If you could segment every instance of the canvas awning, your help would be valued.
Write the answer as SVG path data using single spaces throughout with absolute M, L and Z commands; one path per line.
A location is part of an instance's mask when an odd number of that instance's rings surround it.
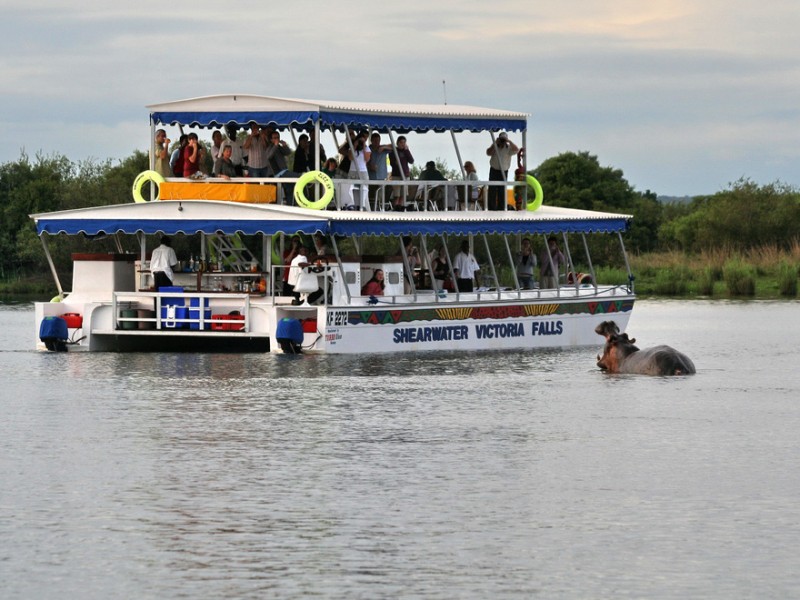
M 524 131 L 527 127 L 527 114 L 510 111 L 470 106 L 450 105 L 372 103 L 294 99 L 251 95 L 229 94 L 187 99 L 148 106 L 152 123 L 164 125 L 183 125 L 197 127 L 222 127 L 230 123 L 245 127 L 252 122 L 279 128 L 312 129 L 317 122 L 324 128 L 372 129 L 382 131 L 408 132 L 447 131 Z
M 98 235 L 119 233 L 174 234 L 217 233 L 268 234 L 303 232 L 309 234 L 319 231 L 327 235 L 438 235 L 501 234 L 608 233 L 626 231 L 632 216 L 543 206 L 534 212 L 468 212 L 464 211 L 395 213 L 344 211 L 318 211 L 274 205 L 257 205 L 201 200 L 184 201 L 161 201 L 97 207 L 31 215 L 35 222 L 38 234 Z

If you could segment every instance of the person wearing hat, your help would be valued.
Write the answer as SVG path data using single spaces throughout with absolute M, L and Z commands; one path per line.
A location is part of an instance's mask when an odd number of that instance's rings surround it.
M 495 142 L 487 149 L 486 153 L 490 158 L 489 181 L 506 181 L 512 158 L 519 152 L 519 147 L 509 140 L 506 132 L 501 132 Z M 505 188 L 498 185 L 493 185 L 489 187 L 488 196 L 488 206 L 489 210 L 504 210 L 505 206 Z

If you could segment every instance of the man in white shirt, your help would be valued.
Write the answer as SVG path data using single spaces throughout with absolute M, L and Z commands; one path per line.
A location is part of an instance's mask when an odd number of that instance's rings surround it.
M 469 242 L 466 240 L 462 242 L 460 251 L 456 256 L 453 262 L 453 267 L 456 277 L 457 288 L 459 292 L 473 292 L 473 282 L 478 280 L 480 271 L 479 265 L 476 259 L 469 251 Z
M 293 304 L 300 304 L 300 293 L 293 292 L 303 268 L 308 266 L 307 251 L 305 247 L 301 244 L 297 249 L 297 254 L 294 259 L 292 259 L 287 281 L 287 295 L 293 295 L 294 297 Z
M 154 279 L 154 287 L 157 292 L 162 287 L 172 286 L 173 274 L 173 268 L 178 262 L 175 252 L 171 247 L 171 239 L 167 236 L 162 236 L 160 244 L 152 253 L 150 263 L 150 269 Z

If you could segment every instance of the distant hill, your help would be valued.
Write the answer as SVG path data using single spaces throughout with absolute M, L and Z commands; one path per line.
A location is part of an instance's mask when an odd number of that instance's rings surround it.
M 692 201 L 694 197 L 692 196 L 672 196 L 658 195 L 657 198 L 658 201 L 665 204 L 676 203 L 687 203 Z

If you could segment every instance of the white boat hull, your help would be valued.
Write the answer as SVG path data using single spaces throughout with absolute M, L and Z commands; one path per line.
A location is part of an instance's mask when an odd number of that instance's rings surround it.
M 294 306 L 283 299 L 278 304 L 267 298 L 248 302 L 241 330 L 211 329 L 208 322 L 196 322 L 202 316 L 196 313 L 183 328 L 176 328 L 174 323 L 160 321 L 145 328 L 146 318 L 128 327 L 125 319 L 116 318 L 113 303 L 36 303 L 37 331 L 42 318 L 69 313 L 83 314 L 83 327 L 70 330 L 68 351 L 98 351 L 281 352 L 276 336 L 277 324 L 284 318 L 296 319 L 304 325 L 303 352 L 338 354 L 406 352 L 560 348 L 597 345 L 602 341 L 593 330 L 604 320 L 614 320 L 622 331 L 627 325 L 635 298 L 623 287 L 611 287 L 599 298 L 592 287 L 582 290 L 569 289 L 570 296 L 549 291 L 550 297 L 540 297 L 537 292 L 510 293 L 497 299 L 496 294 L 473 294 L 475 301 L 455 301 L 455 295 L 440 301 L 410 297 L 388 299 L 379 304 L 369 304 L 366 298 L 357 298 L 350 305 L 328 306 Z M 142 300 L 152 302 L 152 294 Z M 235 300 L 235 295 L 229 295 L 227 301 Z M 116 314 L 123 312 L 116 306 Z

